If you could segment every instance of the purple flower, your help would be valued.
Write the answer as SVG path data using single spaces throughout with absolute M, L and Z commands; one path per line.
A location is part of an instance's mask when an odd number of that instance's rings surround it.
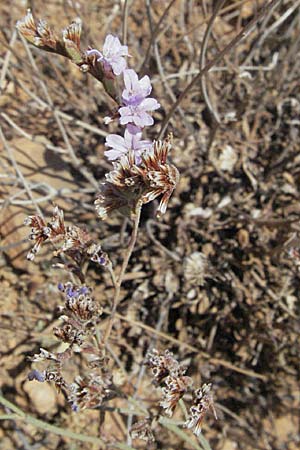
M 107 136 L 105 145 L 112 148 L 104 153 L 109 160 L 115 160 L 120 158 L 130 150 L 135 151 L 135 158 L 136 164 L 139 164 L 141 160 L 140 156 L 143 150 L 149 149 L 152 145 L 151 141 L 145 140 L 141 140 L 142 134 L 141 129 L 131 124 L 129 124 L 125 131 L 124 137 L 114 134 Z
M 60 283 L 58 284 L 58 288 L 61 292 L 65 293 L 68 299 L 75 299 L 82 295 L 88 295 L 90 291 L 88 287 L 86 286 L 76 286 L 74 285 L 70 282 L 69 282 L 65 284 Z
M 106 37 L 103 47 L 103 53 L 95 49 L 87 50 L 87 56 L 94 55 L 98 56 L 97 61 L 103 62 L 104 71 L 108 73 L 111 69 L 115 75 L 120 75 L 126 68 L 127 64 L 124 56 L 128 56 L 128 47 L 125 45 L 121 45 L 120 40 L 112 35 L 108 34 Z
M 157 110 L 160 106 L 156 99 L 152 98 L 145 98 L 150 94 L 152 89 L 149 77 L 146 75 L 140 81 L 134 70 L 130 69 L 124 70 L 124 78 L 125 88 L 122 94 L 122 98 L 125 106 L 119 108 L 120 118 L 120 123 L 124 125 L 132 123 L 141 128 L 148 126 L 153 125 L 154 121 L 152 117 L 147 112 Z
M 137 126 L 142 127 L 149 126 L 153 125 L 154 121 L 152 117 L 146 111 L 153 111 L 159 108 L 161 106 L 154 98 L 144 99 L 140 105 L 136 106 L 127 106 L 119 108 L 120 118 L 120 123 L 123 125 L 130 123 L 134 123 Z
M 45 371 L 41 372 L 37 370 L 32 370 L 28 375 L 27 377 L 29 381 L 35 380 L 39 382 L 44 382 L 45 380 L 45 375 L 46 375 Z
M 122 94 L 122 98 L 126 106 L 131 105 L 136 106 L 142 102 L 150 94 L 152 89 L 150 79 L 146 74 L 142 79 L 138 80 L 138 76 L 135 71 L 131 69 L 124 70 L 124 80 L 125 88 Z

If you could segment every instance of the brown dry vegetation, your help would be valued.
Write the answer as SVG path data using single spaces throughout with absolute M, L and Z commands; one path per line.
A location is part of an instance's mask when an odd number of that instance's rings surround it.
M 164 218 L 156 220 L 151 205 L 144 208 L 140 233 L 122 290 L 122 299 L 110 343 L 121 388 L 141 401 L 156 402 L 158 394 L 147 375 L 140 372 L 144 354 L 151 344 L 160 349 L 170 348 L 187 365 L 196 385 L 211 380 L 219 419 L 208 416 L 202 430 L 214 450 L 255 449 L 296 450 L 299 444 L 299 287 L 300 277 L 297 256 L 299 221 L 300 160 L 299 155 L 300 103 L 300 1 L 284 0 L 269 11 L 252 31 L 222 58 L 218 65 L 188 91 L 167 126 L 174 135 L 173 162 L 180 171 L 181 179 Z M 2 394 L 28 414 L 60 427 L 93 436 L 99 435 L 99 410 L 72 413 L 63 396 L 51 386 L 25 380 L 31 364 L 26 359 L 40 348 L 58 349 L 52 330 L 57 321 L 57 307 L 61 302 L 56 287 L 58 282 L 68 280 L 64 272 L 54 269 L 47 249 L 33 263 L 26 260 L 28 230 L 22 225 L 24 218 L 39 206 L 45 215 L 51 214 L 53 202 L 64 209 L 67 222 L 87 226 L 92 235 L 99 238 L 117 267 L 130 231 L 130 224 L 116 214 L 104 223 L 96 218 L 93 204 L 97 183 L 111 167 L 103 155 L 106 132 L 116 132 L 116 122 L 106 127 L 102 121 L 114 105 L 97 82 L 64 59 L 24 45 L 16 33 L 15 24 L 26 12 L 26 2 L 14 0 L 0 4 L 1 39 L 0 44 L 1 77 L 0 210 L 1 251 L 0 286 L 1 341 L 0 382 Z M 131 67 L 152 77 L 155 96 L 163 107 L 155 114 L 156 124 L 147 136 L 153 139 L 158 135 L 161 123 L 174 102 L 199 70 L 201 48 L 208 63 L 243 29 L 266 0 L 225 1 L 215 20 L 205 50 L 203 40 L 214 2 L 206 0 L 175 0 L 164 18 L 145 62 L 150 39 L 169 2 L 153 0 L 149 9 L 146 1 L 128 1 L 127 34 Z M 108 31 L 122 37 L 124 20 L 123 1 L 52 1 L 27 1 L 36 16 L 44 18 L 59 31 L 78 15 L 83 21 L 83 47 L 90 45 L 100 48 Z M 81 442 L 46 431 L 25 421 L 1 420 L 0 425 L 0 449 L 99 449 L 99 444 Z M 88 273 L 88 283 L 95 288 L 96 297 L 104 308 L 110 308 L 112 289 L 108 274 L 91 266 Z M 105 415 L 103 432 L 122 442 L 126 441 L 127 418 L 116 411 Z M 158 431 L 153 449 L 188 449 L 193 448 L 169 430 Z M 69 369 L 69 376 L 81 370 L 79 358 Z M 138 440 L 134 448 L 145 448 L 145 444 Z M 1 415 L 10 410 L 1 406 Z

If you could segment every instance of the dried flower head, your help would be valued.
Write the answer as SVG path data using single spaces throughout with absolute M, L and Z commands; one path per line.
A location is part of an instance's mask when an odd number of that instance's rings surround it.
M 54 252 L 54 256 L 58 256 L 62 254 L 67 255 L 76 264 L 67 266 L 69 270 L 76 272 L 80 279 L 84 278 L 81 272 L 81 265 L 88 259 L 101 265 L 106 265 L 109 261 L 107 254 L 102 251 L 100 244 L 94 242 L 87 231 L 76 226 L 66 226 L 64 220 L 64 213 L 55 205 L 52 219 L 46 223 L 42 217 L 37 215 L 27 217 L 24 222 L 25 225 L 29 225 L 32 229 L 29 238 L 35 242 L 33 247 L 27 255 L 27 259 L 33 260 L 43 244 L 49 241 L 57 247 Z
M 30 9 L 28 9 L 27 14 L 23 19 L 17 22 L 16 26 L 20 34 L 29 42 L 35 46 L 49 52 L 56 53 L 71 59 L 76 64 L 81 65 L 83 61 L 82 55 L 80 50 L 81 20 L 78 18 L 73 21 L 67 28 L 63 30 L 61 37 L 58 37 L 49 26 L 47 22 L 44 20 L 35 21 Z
M 184 425 L 188 428 L 194 428 L 194 434 L 200 436 L 203 419 L 210 408 L 214 414 L 216 420 L 217 418 L 216 411 L 215 411 L 212 393 L 211 394 L 211 389 L 212 385 L 210 384 L 205 384 L 199 389 L 195 391 L 194 396 L 194 403 L 190 409 L 190 416 Z
M 122 213 L 127 216 L 133 211 L 134 211 L 138 201 L 141 197 L 143 190 L 143 185 L 140 178 L 135 174 L 135 158 L 133 152 L 130 152 L 121 158 L 121 160 L 113 163 L 113 170 L 106 174 L 106 181 L 102 183 L 101 191 L 95 202 L 95 207 L 98 214 L 101 219 L 106 219 L 109 213 L 114 210 L 118 210 Z
M 27 358 L 32 362 L 51 361 L 55 363 L 60 364 L 70 358 L 72 353 L 71 347 L 68 347 L 65 351 L 58 353 L 56 353 L 50 352 L 42 348 L 40 348 L 40 352 L 39 354 L 35 354 L 31 357 Z
M 169 350 L 165 350 L 164 354 L 160 354 L 155 348 L 147 353 L 146 358 L 145 364 L 151 368 L 152 374 L 154 378 L 154 384 L 160 384 L 167 376 L 176 377 L 183 376 L 186 371 L 186 367 L 182 366 L 173 356 L 173 354 Z
M 92 297 L 90 288 L 86 286 L 77 286 L 70 282 L 63 285 L 59 283 L 59 290 L 64 293 L 66 297 L 65 304 L 63 311 L 67 315 L 80 323 L 90 321 L 91 319 L 99 317 L 102 312 L 95 301 Z
M 30 9 L 28 9 L 25 17 L 17 22 L 16 26 L 21 35 L 28 41 L 37 47 L 41 48 L 47 51 L 56 52 L 59 39 L 49 27 L 45 20 L 41 20 L 36 23 L 34 19 Z
M 82 22 L 80 18 L 76 18 L 69 26 L 64 29 L 62 33 L 64 41 L 66 42 L 68 41 L 73 43 L 79 50 L 80 48 L 80 40 L 82 29 Z
M 80 377 L 76 377 L 75 382 L 70 385 L 70 391 L 68 399 L 72 406 L 72 410 L 77 411 L 82 410 L 88 408 L 95 408 L 101 405 L 104 399 L 109 396 L 111 392 L 110 388 L 111 384 L 111 379 L 109 375 L 105 374 L 102 376 L 90 374 L 86 378 Z
M 53 330 L 54 336 L 55 336 L 60 340 L 63 342 L 72 344 L 82 345 L 83 341 L 83 337 L 84 333 L 83 330 L 69 322 L 65 322 L 61 327 L 55 327 Z
M 154 435 L 152 429 L 151 419 L 149 418 L 144 418 L 133 424 L 131 428 L 130 433 L 132 439 L 139 439 L 143 440 L 147 442 L 154 442 L 155 440 Z
M 62 240 L 66 232 L 64 222 L 63 212 L 56 207 L 55 207 L 52 219 L 47 224 L 41 216 L 36 215 L 27 217 L 24 221 L 24 224 L 32 227 L 31 234 L 29 235 L 29 239 L 35 241 L 35 243 L 33 247 L 27 255 L 27 259 L 33 260 L 36 255 L 40 249 L 42 244 L 48 240 L 54 243 Z
M 190 283 L 194 285 L 200 285 L 200 286 L 204 285 L 205 279 L 207 272 L 208 264 L 206 255 L 200 252 L 195 251 L 191 254 L 185 258 L 183 267 L 184 275 L 185 279 Z
M 82 27 L 82 23 L 80 18 L 76 18 L 68 27 L 63 30 L 62 34 L 62 38 L 64 46 L 66 52 L 68 57 L 76 64 L 81 66 L 83 62 L 82 54 L 80 48 L 80 42 Z
M 130 152 L 122 157 L 119 161 L 113 163 L 114 169 L 106 175 L 106 180 L 102 185 L 101 193 L 95 202 L 96 209 L 98 214 L 102 219 L 106 219 L 109 212 L 117 209 L 127 216 L 134 211 L 138 202 L 147 203 L 162 195 L 160 203 L 157 212 L 159 214 L 165 213 L 169 199 L 175 188 L 179 180 L 179 173 L 176 167 L 167 162 L 167 158 L 168 154 L 171 149 L 171 137 L 162 142 L 160 141 L 154 142 L 153 148 L 142 153 L 141 158 L 141 163 L 137 166 L 133 152 Z
M 143 178 L 144 183 L 146 184 L 148 188 L 142 198 L 143 202 L 147 203 L 162 195 L 161 201 L 157 210 L 157 214 L 160 215 L 165 213 L 170 198 L 179 180 L 179 173 L 176 167 L 168 163 L 167 160 L 168 155 L 172 147 L 172 136 L 171 134 L 163 141 L 155 141 L 152 150 L 144 152 L 141 156 L 142 162 L 138 167 L 138 173 L 140 173 Z
M 172 416 L 177 405 L 179 401 L 187 391 L 190 386 L 191 386 L 193 382 L 191 378 L 187 376 L 180 376 L 176 377 L 172 376 L 168 376 L 165 381 L 165 385 L 162 389 L 163 393 L 163 398 L 159 405 L 165 410 L 165 412 L 168 416 Z

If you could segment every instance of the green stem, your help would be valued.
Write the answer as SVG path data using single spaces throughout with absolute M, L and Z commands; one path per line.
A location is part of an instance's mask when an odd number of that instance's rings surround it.
M 161 416 L 159 419 L 159 423 L 164 427 L 171 431 L 175 434 L 180 438 L 191 445 L 195 450 L 212 450 L 208 442 L 203 436 L 201 433 L 198 437 L 198 439 L 201 446 L 201 448 L 198 444 L 198 443 L 194 441 L 192 437 L 188 435 L 185 431 L 178 427 L 178 426 L 174 421 Z
M 54 434 L 79 441 L 102 445 L 98 448 L 113 448 L 127 450 L 135 450 L 134 448 L 122 443 L 114 443 L 112 444 L 106 443 L 100 438 L 95 437 L 73 432 L 70 430 L 53 425 L 47 423 L 41 420 L 37 419 L 23 411 L 14 404 L 9 401 L 0 394 L 0 403 L 5 407 L 14 412 L 11 414 L 7 413 L 7 414 L 0 415 L 0 420 L 19 420 L 24 421 L 29 424 L 37 428 L 39 428 Z

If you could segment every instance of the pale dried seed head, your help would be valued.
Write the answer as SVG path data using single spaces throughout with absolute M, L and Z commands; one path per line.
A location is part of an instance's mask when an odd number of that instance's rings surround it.
M 184 259 L 183 269 L 184 277 L 190 284 L 203 286 L 205 282 L 205 278 L 207 273 L 208 268 L 208 264 L 207 257 L 204 253 L 198 252 L 197 251 L 192 253 Z

